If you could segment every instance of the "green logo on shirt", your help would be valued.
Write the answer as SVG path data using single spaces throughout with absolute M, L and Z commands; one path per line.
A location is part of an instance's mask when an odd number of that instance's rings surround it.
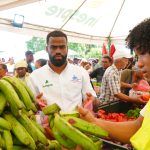
M 46 85 L 48 82 L 48 80 L 46 80 L 45 83 Z
M 44 87 L 54 86 L 53 85 L 51 82 L 50 84 L 48 80 L 46 80 L 43 86 Z

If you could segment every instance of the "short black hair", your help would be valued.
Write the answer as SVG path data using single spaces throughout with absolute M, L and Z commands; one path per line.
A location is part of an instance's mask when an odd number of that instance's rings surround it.
M 110 63 L 112 62 L 112 58 L 111 57 L 107 55 L 103 55 L 102 58 L 104 58 L 108 59 Z
M 0 64 L 4 70 L 8 71 L 7 65 L 5 64 Z
M 51 32 L 47 35 L 46 40 L 47 45 L 49 41 L 50 36 L 51 37 L 65 37 L 66 39 L 66 41 L 68 41 L 67 36 L 66 34 L 59 30 L 55 30 Z
M 28 51 L 25 52 L 25 56 L 32 55 L 33 55 L 33 52 L 28 50 Z
M 38 59 L 37 62 L 41 64 L 40 65 L 41 67 L 47 64 L 47 60 L 45 59 Z
M 130 32 L 126 39 L 127 43 L 127 47 L 131 49 L 133 52 L 133 49 L 137 47 L 137 50 L 142 54 L 149 53 L 150 55 L 150 18 L 146 19 L 133 28 Z

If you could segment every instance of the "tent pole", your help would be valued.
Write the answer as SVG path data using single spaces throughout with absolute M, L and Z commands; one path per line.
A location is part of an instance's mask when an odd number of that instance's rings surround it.
M 111 37 L 109 37 L 111 36 L 107 37 L 108 45 L 107 43 L 108 47 L 108 54 L 110 57 L 110 53 L 111 41 Z
M 111 29 L 109 35 L 110 38 L 111 36 L 111 34 L 113 30 L 119 16 L 123 7 L 126 0 L 123 0 L 122 4 L 116 17 Z

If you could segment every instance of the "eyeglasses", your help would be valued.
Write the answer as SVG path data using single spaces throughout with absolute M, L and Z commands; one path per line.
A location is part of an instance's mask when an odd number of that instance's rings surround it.
M 67 48 L 67 46 L 65 45 L 48 45 L 49 48 L 53 50 L 55 50 L 59 48 L 59 49 L 63 49 L 62 50 Z

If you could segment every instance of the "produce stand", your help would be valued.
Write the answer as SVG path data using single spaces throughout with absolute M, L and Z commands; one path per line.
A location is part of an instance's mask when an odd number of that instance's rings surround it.
M 98 106 L 98 110 L 102 109 L 103 110 L 104 110 L 109 113 L 125 113 L 130 109 L 132 108 L 132 104 L 130 103 L 128 103 L 120 101 L 112 101 L 114 102 L 110 102 L 106 104 L 101 104 L 103 105 Z M 133 150 L 132 146 L 127 146 L 127 145 L 125 146 L 121 144 L 118 142 L 111 141 L 106 139 L 101 139 L 103 142 L 103 146 L 102 150 Z
M 125 113 L 130 109 L 132 104 L 130 103 L 119 101 L 118 100 L 116 101 L 110 102 L 106 104 L 99 105 L 98 110 L 103 109 L 108 112 L 120 112 Z
M 103 140 L 103 146 L 102 150 L 132 150 L 132 147 L 131 149 L 121 145 L 115 143 L 104 139 L 101 139 L 102 142 Z

